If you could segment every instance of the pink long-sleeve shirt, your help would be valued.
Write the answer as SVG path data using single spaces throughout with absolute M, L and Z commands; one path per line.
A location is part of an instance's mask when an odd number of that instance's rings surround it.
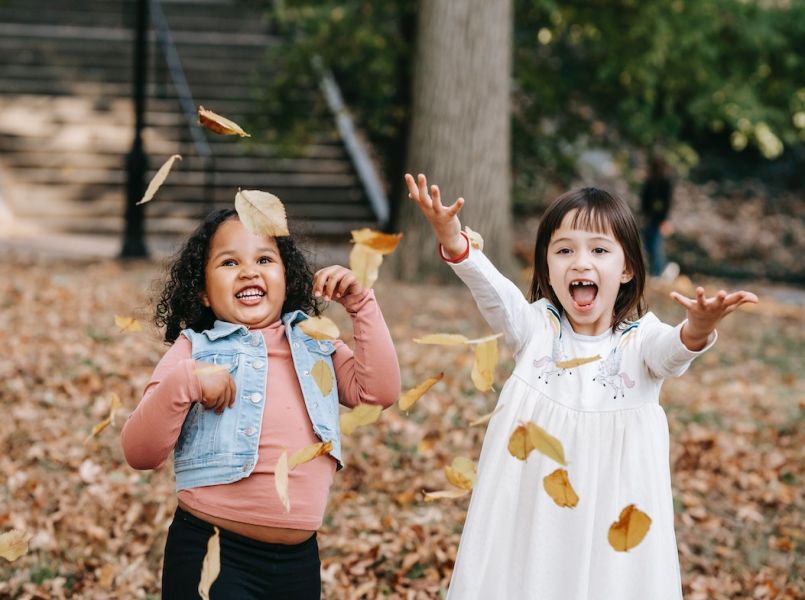
M 244 523 L 294 529 L 314 530 L 320 527 L 336 465 L 332 457 L 325 455 L 295 468 L 289 475 L 290 512 L 285 511 L 274 487 L 274 468 L 283 449 L 290 453 L 320 441 L 314 434 L 293 364 L 289 345 L 282 322 L 278 321 L 259 331 L 264 337 L 268 355 L 269 369 L 257 464 L 251 475 L 234 483 L 186 489 L 178 493 L 179 499 L 192 509 L 221 518 Z M 176 444 L 184 420 L 193 402 L 201 398 L 201 390 L 191 353 L 191 342 L 181 335 L 161 359 L 145 389 L 141 402 L 125 423 L 121 434 L 124 453 L 129 464 L 136 469 L 153 469 L 165 462 Z M 391 405 L 400 395 L 400 375 L 398 361 L 389 332 L 372 290 L 367 290 L 361 295 L 346 298 L 343 303 L 352 320 L 355 346 L 354 352 L 340 340 L 335 342 L 336 349 L 332 357 L 340 402 L 349 408 L 361 404 Z

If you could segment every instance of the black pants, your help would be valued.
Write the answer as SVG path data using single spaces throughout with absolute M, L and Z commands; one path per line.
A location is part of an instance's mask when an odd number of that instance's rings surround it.
M 294 545 L 264 543 L 220 528 L 221 572 L 210 588 L 210 600 L 256 600 L 260 599 L 285 600 L 321 600 L 320 562 L 315 534 L 307 541 Z M 198 590 L 203 560 L 207 550 L 207 543 L 214 530 L 212 525 L 177 507 L 168 534 L 165 551 L 162 584 L 162 600 L 199 600 Z

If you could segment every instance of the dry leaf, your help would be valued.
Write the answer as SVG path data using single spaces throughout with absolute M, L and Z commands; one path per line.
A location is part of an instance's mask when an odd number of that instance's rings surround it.
M 472 380 L 478 390 L 484 392 L 491 389 L 494 379 L 494 373 L 499 357 L 496 337 L 491 338 L 478 344 L 475 351 L 475 359 L 471 375 Z
M 377 421 L 382 411 L 382 406 L 366 404 L 362 404 L 357 406 L 350 411 L 341 414 L 340 419 L 340 426 L 342 434 L 349 435 L 358 427 L 368 425 Z
M 93 427 L 91 432 L 83 442 L 86 443 L 105 429 L 106 427 L 114 422 L 114 413 L 122 406 L 117 394 L 113 393 L 111 399 L 109 415 L 104 419 Z
M 138 332 L 142 331 L 142 326 L 139 321 L 134 318 L 115 315 L 114 317 L 114 321 L 118 328 L 123 332 Z
M 508 449 L 511 455 L 521 460 L 526 460 L 528 456 L 533 449 L 533 446 L 530 441 L 527 427 L 524 425 L 520 425 L 511 433 L 508 445 Z
M 549 434 L 533 422 L 519 425 L 511 434 L 508 446 L 509 452 L 515 457 L 521 460 L 527 460 L 528 456 L 532 450 L 536 449 L 543 454 L 563 465 L 567 464 L 565 460 L 563 447 L 560 441 Z
M 334 379 L 330 369 L 326 362 L 323 360 L 318 360 L 313 366 L 310 373 L 320 390 L 323 396 L 328 396 L 332 390 Z
M 453 490 L 448 490 L 429 492 L 425 492 L 424 498 L 426 502 L 430 502 L 441 499 L 453 499 L 465 496 L 469 494 L 471 490 L 457 489 Z
M 306 334 L 311 337 L 318 340 L 335 340 L 340 336 L 340 332 L 336 324 L 331 319 L 321 316 L 319 317 L 311 317 L 303 321 L 299 324 L 299 328 Z
M 275 487 L 279 497 L 286 511 L 289 512 L 291 508 L 288 494 L 289 476 L 289 463 L 286 449 L 284 449 L 276 463 L 274 477 Z
M 579 498 L 569 481 L 567 470 L 562 469 L 558 469 L 543 479 L 544 488 L 548 494 L 558 506 L 574 508 L 578 503 Z
M 444 377 L 444 372 L 440 372 L 437 376 L 431 377 L 403 394 L 400 398 L 398 402 L 400 410 L 407 411 L 434 385 Z
M 608 534 L 608 540 L 610 544 L 616 551 L 625 552 L 635 547 L 642 542 L 648 531 L 652 521 L 648 515 L 636 508 L 635 504 L 630 504 L 624 508 L 620 514 L 619 519 L 610 526 Z
M 194 373 L 200 376 L 213 374 L 222 371 L 228 371 L 232 365 L 228 364 L 210 364 L 210 365 L 194 369 Z
M 238 124 L 212 111 L 206 109 L 199 105 L 198 112 L 199 123 L 206 128 L 216 133 L 224 135 L 238 135 L 242 137 L 251 137 L 250 134 L 246 133 Z
M 309 462 L 317 457 L 329 453 L 333 447 L 331 440 L 326 442 L 316 443 L 303 448 L 294 453 L 288 460 L 288 466 L 289 470 L 293 470 L 297 466 Z
M 271 237 L 281 237 L 289 235 L 285 209 L 280 199 L 272 194 L 258 190 L 239 190 L 235 198 L 235 207 L 240 220 L 247 229 L 258 236 Z
M 396 248 L 403 236 L 403 233 L 393 234 L 387 234 L 372 230 L 368 228 L 361 228 L 363 229 L 351 231 L 353 242 L 363 245 L 383 255 L 391 254 Z
M 163 164 L 155 174 L 148 186 L 142 199 L 136 205 L 140 205 L 148 202 L 153 199 L 154 195 L 165 181 L 173 165 L 176 160 L 183 160 L 180 154 L 174 154 Z
M 503 404 L 499 404 L 492 412 L 485 415 L 473 421 L 468 425 L 473 426 L 479 426 L 487 424 L 495 414 L 496 414 L 503 408 Z
M 471 490 L 475 482 L 477 476 L 476 467 L 473 461 L 464 457 L 456 457 L 452 462 L 452 466 L 445 466 L 445 474 L 449 482 L 456 487 L 463 490 Z
M 220 573 L 220 532 L 218 527 L 214 527 L 214 534 L 209 538 L 207 546 L 207 552 L 203 560 L 200 580 L 198 588 L 198 592 L 204 600 L 209 600 L 209 591 L 211 586 L 218 577 Z
M 470 227 L 465 225 L 464 230 L 468 236 L 471 244 L 474 248 L 483 251 L 484 241 L 481 235 L 477 232 L 473 231 Z
M 430 334 L 420 338 L 415 338 L 413 341 L 420 344 L 443 345 L 466 345 L 471 340 L 460 334 L 456 334 L 438 333 L 436 334 Z
M 28 552 L 28 545 L 32 536 L 20 530 L 14 529 L 0 535 L 0 556 L 11 563 Z
M 498 333 L 496 334 L 492 334 L 481 338 L 471 339 L 467 339 L 465 343 L 468 345 L 474 345 L 483 344 L 488 342 L 492 340 L 496 340 L 501 337 L 502 337 L 503 333 Z
M 351 250 L 349 260 L 351 269 L 361 285 L 365 288 L 370 289 L 379 276 L 379 268 L 383 260 L 382 254 L 362 244 L 355 244 Z
M 556 363 L 556 367 L 560 368 L 565 369 L 573 368 L 582 365 L 601 360 L 601 355 L 595 355 L 595 356 L 579 358 L 574 358 L 562 361 Z

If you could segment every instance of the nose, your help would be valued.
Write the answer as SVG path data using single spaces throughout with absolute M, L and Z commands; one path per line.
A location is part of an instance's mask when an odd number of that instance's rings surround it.
M 591 268 L 591 262 L 589 257 L 586 253 L 582 252 L 574 253 L 574 259 L 570 268 L 576 271 L 585 271 Z
M 254 266 L 249 264 L 244 264 L 239 272 L 239 277 L 243 279 L 251 279 L 257 277 L 258 273 Z

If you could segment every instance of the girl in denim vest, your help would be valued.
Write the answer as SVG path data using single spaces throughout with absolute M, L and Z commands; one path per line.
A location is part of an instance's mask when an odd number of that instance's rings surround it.
M 207 542 L 217 526 L 221 533 L 221 573 L 210 588 L 211 598 L 292 598 L 302 600 L 320 598 L 321 584 L 316 530 L 320 527 L 334 473 L 341 465 L 339 403 L 352 408 L 359 404 L 391 405 L 400 393 L 399 367 L 392 341 L 372 290 L 364 289 L 348 269 L 335 265 L 313 273 L 291 237 L 260 237 L 245 229 L 234 210 L 214 211 L 191 236 L 173 265 L 156 310 L 156 323 L 165 327 L 165 341 L 172 344 L 155 369 L 141 401 L 124 426 L 121 439 L 127 462 L 136 469 L 156 469 L 174 452 L 178 506 L 166 540 L 161 593 L 167 599 L 196 598 Z M 312 339 L 298 327 L 311 314 L 318 314 L 318 300 L 340 302 L 353 320 L 355 351 L 343 343 Z M 279 456 L 322 441 L 332 442 L 331 452 L 294 468 L 289 475 L 289 511 L 283 504 L 274 485 L 274 472 Z

